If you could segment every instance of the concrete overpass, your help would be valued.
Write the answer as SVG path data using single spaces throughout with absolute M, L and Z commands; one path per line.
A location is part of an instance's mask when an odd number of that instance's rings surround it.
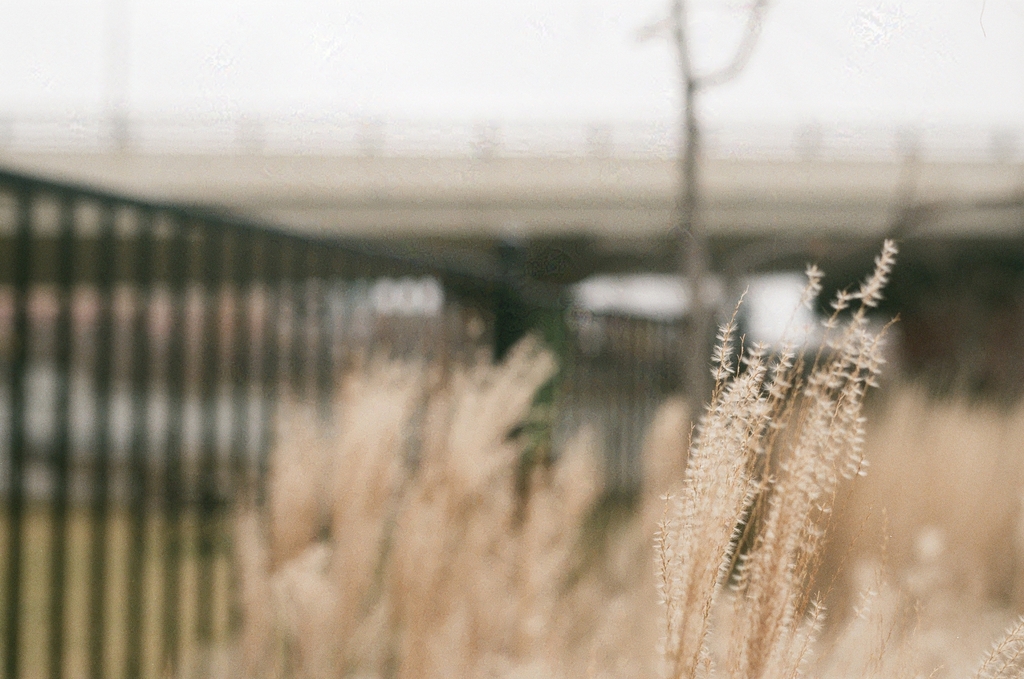
M 495 242 L 511 238 L 527 245 L 533 274 L 565 282 L 597 270 L 672 269 L 669 241 L 678 176 L 672 156 L 672 127 L 556 126 L 385 126 L 379 122 L 267 121 L 241 119 L 163 123 L 148 121 L 31 121 L 9 125 L 5 143 L 0 137 L 0 166 L 161 200 L 197 204 L 315 233 L 390 241 L 397 247 L 463 249 L 466 257 L 489 258 Z M 824 261 L 844 250 L 873 249 L 886 234 L 924 242 L 1024 242 L 1024 157 L 1006 130 L 986 136 L 970 129 L 924 133 L 879 130 L 765 129 L 746 127 L 710 129 L 709 152 L 703 169 L 704 221 L 720 268 L 742 271 L 798 264 L 809 257 Z
M 607 267 L 616 268 L 639 255 L 659 269 L 672 221 L 677 175 L 672 159 L 655 157 L 436 157 L 19 152 L 0 154 L 0 166 L 163 200 L 201 204 L 319 234 L 427 243 L 444 241 L 480 244 L 506 238 L 542 243 L 586 243 L 593 256 L 608 255 Z M 705 200 L 703 218 L 709 234 L 719 249 L 766 241 L 876 241 L 889 234 L 918 239 L 1024 239 L 1024 164 L 987 162 L 732 158 L 709 159 L 704 167 Z
M 51 150 L 13 145 L 0 149 L 0 166 L 161 200 L 197 204 L 320 234 L 379 241 L 401 250 L 436 249 L 484 271 L 505 265 L 495 245 L 510 239 L 522 243 L 524 271 L 538 281 L 572 283 L 596 272 L 674 271 L 674 247 L 669 237 L 678 175 L 669 153 L 618 153 L 599 148 L 583 153 L 503 153 L 479 145 L 472 154 L 431 151 L 384 152 L 377 148 L 312 152 L 263 147 L 203 150 L 121 147 Z M 899 312 L 907 364 L 923 372 L 938 364 L 951 381 L 968 372 L 970 385 L 1016 393 L 1024 378 L 1024 262 L 1024 158 L 1013 156 L 903 154 L 729 153 L 713 147 L 704 165 L 704 220 L 711 242 L 715 269 L 734 278 L 756 271 L 801 268 L 808 260 L 822 264 L 832 285 L 845 285 L 867 270 L 883 236 L 901 239 L 900 263 L 888 291 L 886 315 Z

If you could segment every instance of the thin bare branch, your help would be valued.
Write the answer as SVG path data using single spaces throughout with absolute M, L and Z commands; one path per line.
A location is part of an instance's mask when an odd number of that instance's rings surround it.
M 681 75 L 685 89 L 693 87 L 696 81 L 692 60 L 690 54 L 688 37 L 688 26 L 685 0 L 673 0 L 671 11 L 671 22 L 672 38 L 677 51 Z
M 749 62 L 762 31 L 764 15 L 769 5 L 769 0 L 755 0 L 748 11 L 747 20 L 742 37 L 731 62 L 722 68 L 707 74 L 699 76 L 694 76 L 697 88 L 702 90 L 727 83 L 739 75 Z

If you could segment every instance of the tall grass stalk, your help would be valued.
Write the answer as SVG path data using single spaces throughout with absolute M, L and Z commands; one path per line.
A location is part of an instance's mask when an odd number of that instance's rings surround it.
M 869 331 L 867 311 L 877 305 L 895 259 L 896 247 L 887 241 L 872 273 L 856 293 L 840 293 L 826 327 L 830 333 L 826 346 L 807 369 L 789 346 L 770 357 L 764 345 L 736 350 L 732 321 L 722 328 L 714 357 L 715 388 L 710 405 L 695 432 L 681 490 L 670 494 L 656 544 L 660 594 L 665 605 L 664 653 L 667 677 L 683 679 L 712 676 L 717 672 L 709 638 L 716 604 L 727 581 L 732 578 L 734 608 L 724 671 L 737 679 L 788 679 L 801 673 L 824 613 L 819 602 L 809 597 L 809 580 L 816 565 L 839 476 L 860 474 L 863 468 L 864 419 L 861 412 L 867 387 L 874 385 L 882 363 L 879 334 Z M 820 271 L 810 267 L 805 299 L 809 304 L 820 290 Z M 840 320 L 853 302 L 855 306 L 844 323 Z
M 238 666 L 246 678 L 620 677 L 686 679 L 739 679 L 968 677 L 1002 679 L 1021 676 L 1022 627 L 1013 626 L 980 664 L 961 660 L 981 648 L 973 640 L 1007 624 L 1007 616 L 982 605 L 961 623 L 950 621 L 965 610 L 962 596 L 936 608 L 925 595 L 958 588 L 952 548 L 979 551 L 966 519 L 913 524 L 909 507 L 893 501 L 882 525 L 914 526 L 908 548 L 893 536 L 890 551 L 825 550 L 829 531 L 847 542 L 875 530 L 863 507 L 897 494 L 886 477 L 845 485 L 866 472 L 864 398 L 880 374 L 882 333 L 868 322 L 894 263 L 895 247 L 887 241 L 872 273 L 856 291 L 840 293 L 826 322 L 827 339 L 817 355 L 805 356 L 794 347 L 745 346 L 732 321 L 722 329 L 712 364 L 716 386 L 707 409 L 692 428 L 684 399 L 670 399 L 658 412 L 645 443 L 643 495 L 632 511 L 608 511 L 592 436 L 585 427 L 557 458 L 523 466 L 527 440 L 521 434 L 538 390 L 555 372 L 553 357 L 532 339 L 518 346 L 501 365 L 483 363 L 445 368 L 411 362 L 369 364 L 345 377 L 327 429 L 305 407 L 287 406 L 270 476 L 268 508 L 244 511 L 236 525 L 244 625 Z M 899 402 L 869 442 L 876 453 L 899 439 L 904 414 Z M 1005 491 L 1006 531 L 1016 535 L 1020 516 L 1016 475 Z M 821 272 L 808 269 L 807 305 L 820 290 Z M 917 456 L 898 484 L 912 486 L 907 476 L 933 464 Z M 823 631 L 826 598 L 834 602 L 829 629 Z M 1003 599 L 1019 597 L 1020 587 L 1005 586 Z M 953 658 L 951 638 L 965 640 Z M 999 552 L 986 537 L 984 550 Z
M 601 471 L 584 439 L 569 446 L 559 458 L 530 468 L 524 494 L 518 477 L 525 443 L 516 433 L 530 411 L 536 391 L 555 373 L 553 357 L 533 340 L 520 344 L 501 365 L 480 364 L 456 369 L 444 375 L 423 364 L 376 364 L 345 379 L 334 415 L 334 435 L 321 434 L 301 409 L 290 409 L 271 471 L 267 535 L 251 512 L 238 523 L 246 615 L 244 650 L 251 676 L 287 673 L 308 678 L 341 676 L 444 677 L 509 675 L 574 676 L 580 666 L 604 663 L 598 640 L 610 640 L 617 606 L 632 620 L 641 619 L 628 602 L 638 590 L 586 567 L 579 546 L 585 542 L 590 514 L 601 488 Z M 626 567 L 635 572 L 650 555 L 643 552 Z M 640 531 L 625 531 L 631 545 Z M 630 624 L 619 624 L 615 632 L 625 634 Z

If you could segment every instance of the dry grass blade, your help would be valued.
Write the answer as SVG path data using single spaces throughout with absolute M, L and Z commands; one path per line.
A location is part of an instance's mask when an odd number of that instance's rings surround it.
M 716 393 L 695 435 L 681 491 L 670 496 L 657 544 L 662 596 L 666 605 L 665 654 L 671 678 L 690 679 L 714 672 L 708 638 L 715 601 L 731 566 L 736 565 L 735 603 L 727 663 L 728 675 L 742 679 L 790 679 L 800 674 L 823 617 L 823 607 L 810 599 L 808 582 L 822 544 L 823 522 L 830 511 L 838 479 L 845 474 L 857 475 L 863 469 L 863 398 L 880 368 L 879 335 L 868 331 L 867 310 L 877 304 L 894 261 L 896 246 L 887 241 L 872 273 L 855 295 L 841 295 L 835 302 L 836 315 L 825 324 L 834 334 L 802 383 L 803 365 L 785 348 L 769 371 L 765 347 L 755 346 L 742 357 L 740 368 L 732 369 L 731 324 L 723 328 L 715 354 Z M 808 269 L 808 297 L 820 288 L 820 271 Z M 856 298 L 861 303 L 842 327 L 839 315 Z M 748 536 L 749 550 L 736 554 L 741 534 Z
M 763 371 L 756 366 L 719 390 L 696 435 L 687 466 L 681 491 L 668 496 L 665 515 L 656 538 L 657 562 L 660 594 L 667 610 L 664 651 L 670 677 L 689 678 L 707 671 L 710 658 L 707 645 L 710 614 L 723 577 L 731 562 L 737 530 L 753 499 L 754 482 L 751 472 L 752 454 L 766 425 L 764 402 L 761 392 Z
M 1009 628 L 1003 638 L 995 643 L 991 651 L 981 664 L 974 679 L 1018 679 L 1024 675 L 1024 618 L 1020 618 L 1014 625 Z
M 780 392 L 784 397 L 773 401 L 773 434 L 765 440 L 764 451 L 776 471 L 766 477 L 763 492 L 767 499 L 753 545 L 742 561 L 737 584 L 737 624 L 733 630 L 736 653 L 730 658 L 730 672 L 737 677 L 787 679 L 800 675 L 823 615 L 820 605 L 810 598 L 809 581 L 820 557 L 825 525 L 831 511 L 839 477 L 862 474 L 864 433 L 863 400 L 869 386 L 873 385 L 881 364 L 880 335 L 869 332 L 866 310 L 877 303 L 894 261 L 895 246 L 887 241 L 873 271 L 855 297 L 862 301 L 836 337 L 826 337 L 830 353 L 817 358 L 803 388 L 794 376 L 784 381 L 794 386 Z M 835 317 L 826 324 L 838 328 Z

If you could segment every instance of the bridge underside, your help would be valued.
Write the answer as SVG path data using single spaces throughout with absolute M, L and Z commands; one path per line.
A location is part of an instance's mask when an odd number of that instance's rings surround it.
M 531 273 L 541 279 L 564 284 L 595 272 L 674 270 L 676 247 L 671 236 L 678 182 L 676 163 L 668 157 L 440 157 L 96 153 L 9 153 L 0 154 L 0 164 L 14 169 L 156 200 L 197 205 L 320 235 L 370 241 L 396 248 L 443 250 L 487 267 L 496 242 L 513 242 L 526 246 Z M 713 246 L 716 269 L 736 273 L 797 267 L 809 260 L 824 262 L 875 249 L 884 236 L 911 242 L 1013 244 L 1024 237 L 1024 164 L 869 160 L 729 158 L 709 158 L 703 166 L 701 224 Z
M 4 154 L 0 160 L 10 168 L 156 200 L 195 205 L 330 238 L 340 238 L 408 254 L 430 253 L 473 271 L 493 273 L 507 267 L 510 247 L 517 267 L 535 281 L 563 286 L 597 273 L 676 272 L 679 246 L 672 234 L 677 178 L 675 163 L 669 158 L 467 158 L 92 154 Z M 1024 386 L 1024 164 L 931 162 L 912 159 L 896 162 L 808 159 L 786 160 L 712 158 L 704 164 L 702 223 L 710 245 L 713 270 L 734 283 L 753 273 L 802 269 L 812 261 L 826 271 L 830 288 L 847 287 L 868 271 L 884 237 L 898 239 L 902 252 L 883 311 L 904 318 L 897 331 L 906 368 L 940 374 L 939 383 L 1014 392 Z

